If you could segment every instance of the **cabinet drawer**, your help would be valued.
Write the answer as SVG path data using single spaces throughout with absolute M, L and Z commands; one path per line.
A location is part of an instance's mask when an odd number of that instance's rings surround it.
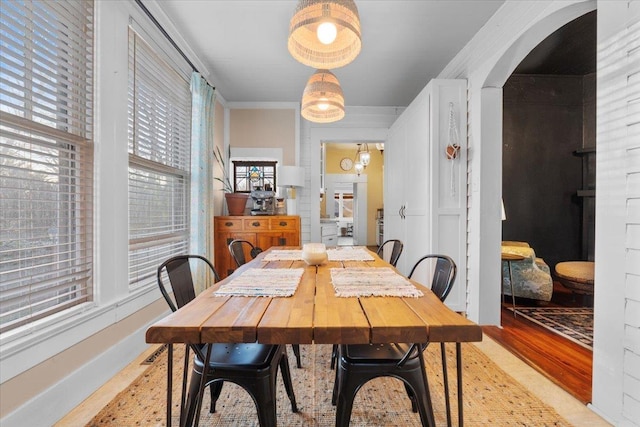
M 330 247 L 337 246 L 337 236 L 335 235 L 331 235 L 333 236 L 323 236 L 322 239 L 322 243 L 326 245 L 324 246 Z
M 216 221 L 217 231 L 221 232 L 230 231 L 243 231 L 243 223 L 241 219 L 224 219 L 217 219 Z
M 244 231 L 265 230 L 269 230 L 269 219 L 261 218 L 253 218 L 251 219 L 244 219 Z
M 298 230 L 298 223 L 297 219 L 289 218 L 272 218 L 270 220 L 271 230 Z

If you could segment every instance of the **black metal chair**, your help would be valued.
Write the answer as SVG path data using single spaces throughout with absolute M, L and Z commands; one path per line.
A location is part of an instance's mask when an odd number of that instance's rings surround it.
M 396 267 L 399 258 L 402 253 L 403 249 L 403 245 L 402 241 L 395 239 L 385 241 L 377 250 L 377 255 L 384 259 L 390 264 L 395 267 Z M 391 252 L 388 259 L 384 258 L 385 250 L 390 246 L 392 247 Z
M 251 242 L 241 239 L 235 239 L 230 242 L 228 246 L 229 251 L 232 258 L 238 267 L 244 265 L 248 260 L 246 255 L 249 254 L 251 260 L 263 251 L 260 247 L 255 247 Z
M 254 258 L 263 251 L 261 248 L 255 246 L 249 241 L 241 239 L 235 239 L 229 243 L 228 248 L 232 258 L 238 267 L 242 266 L 248 261 L 246 255 L 248 252 L 252 259 Z M 292 347 L 296 360 L 296 364 L 298 368 L 302 368 L 300 350 L 299 344 L 293 344 Z
M 368 381 L 377 377 L 388 376 L 402 379 L 412 404 L 412 410 L 419 413 L 423 426 L 435 426 L 423 355 L 428 343 L 398 343 L 394 344 L 358 345 L 339 345 L 338 362 L 332 400 L 332 404 L 337 405 L 336 416 L 336 427 L 345 427 L 349 425 L 354 398 L 359 389 Z M 456 277 L 457 267 L 450 257 L 443 255 L 427 255 L 419 260 L 413 268 L 409 276 L 411 278 L 418 265 L 429 259 L 435 260 L 433 267 L 432 291 L 443 301 L 449 293 Z M 446 363 L 443 344 L 442 349 L 448 425 L 451 426 Z
M 215 406 L 225 381 L 232 382 L 241 386 L 250 394 L 257 407 L 259 423 L 263 427 L 276 425 L 276 381 L 278 366 L 282 371 L 283 380 L 287 394 L 291 402 L 292 411 L 297 413 L 297 406 L 293 389 L 288 361 L 284 346 L 253 343 L 219 343 L 202 345 L 186 345 L 182 390 L 180 426 L 190 426 L 199 420 L 202 391 L 209 385 L 211 396 L 210 413 L 215 412 Z M 217 272 L 209 260 L 199 255 L 181 255 L 170 258 L 157 269 L 157 279 L 160 290 L 172 311 L 175 311 L 195 298 L 194 278 L 190 262 L 199 262 L 205 270 L 202 274 L 212 274 L 214 282 L 219 279 Z M 189 348 L 194 351 L 193 368 L 188 392 L 185 399 L 186 381 L 189 359 Z M 163 277 L 168 279 L 173 296 L 168 291 L 163 281 Z M 210 360 L 206 367 L 205 360 Z M 204 384 L 201 380 L 204 375 Z
M 385 247 L 391 246 L 391 252 L 387 260 L 391 265 L 395 267 L 403 250 L 403 243 L 399 240 L 395 239 L 391 239 L 384 242 L 378 249 L 376 253 L 380 258 L 385 259 L 384 256 Z M 332 350 L 331 363 L 330 368 L 334 370 L 338 355 L 338 346 L 334 344 Z

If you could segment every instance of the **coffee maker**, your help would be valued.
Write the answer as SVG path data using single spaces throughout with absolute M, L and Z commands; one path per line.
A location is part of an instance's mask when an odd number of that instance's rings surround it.
M 257 188 L 251 191 L 251 197 L 253 200 L 253 207 L 251 211 L 251 215 L 274 215 L 275 205 L 275 192 L 270 189 L 270 187 L 263 190 L 261 187 L 257 187 Z

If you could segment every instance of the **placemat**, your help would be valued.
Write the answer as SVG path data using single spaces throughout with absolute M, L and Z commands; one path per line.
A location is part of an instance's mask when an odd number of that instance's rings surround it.
M 378 268 L 333 268 L 330 270 L 332 282 L 336 296 L 341 297 L 391 296 L 392 297 L 418 297 L 423 296 L 422 292 L 414 286 L 411 282 L 388 267 Z
M 300 268 L 288 269 L 271 269 L 251 268 L 246 270 L 239 276 L 222 286 L 212 294 L 215 296 L 250 296 L 279 297 L 291 297 L 295 292 L 305 269 Z
M 374 257 L 363 247 L 357 247 L 345 246 L 343 247 L 327 249 L 328 261 L 374 261 Z M 287 261 L 302 260 L 302 250 L 274 250 L 265 255 L 264 261 Z
M 333 248 L 327 250 L 328 258 L 329 261 L 374 261 L 374 257 L 363 247 L 359 247 L 343 246 L 345 247 Z
M 301 257 L 302 251 L 300 250 L 273 250 L 264 256 L 263 261 L 287 261 L 302 260 L 302 255 Z

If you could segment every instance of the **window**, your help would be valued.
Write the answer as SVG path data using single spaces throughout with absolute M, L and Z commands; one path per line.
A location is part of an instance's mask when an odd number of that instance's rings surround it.
M 265 190 L 270 189 L 274 191 L 276 186 L 275 171 L 277 162 L 273 161 L 233 161 L 234 179 L 234 192 L 251 192 L 252 190 L 260 188 Z
M 189 242 L 190 135 L 191 117 L 190 68 L 186 63 L 177 65 L 159 49 L 154 49 L 135 29 L 130 29 L 129 34 L 129 203 L 129 287 L 134 288 L 155 284 L 156 269 L 160 262 L 174 255 L 187 253 Z
M 0 328 L 2 333 L 41 319 L 92 299 L 93 163 L 92 125 L 93 101 L 93 1 L 3 1 L 0 10 L 0 165 Z

